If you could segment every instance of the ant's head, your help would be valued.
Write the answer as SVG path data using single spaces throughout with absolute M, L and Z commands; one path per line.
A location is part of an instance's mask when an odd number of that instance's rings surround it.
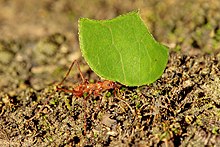
M 104 82 L 103 80 L 102 87 L 107 90 L 108 89 L 113 89 L 117 87 L 116 83 L 112 81 L 105 80 Z

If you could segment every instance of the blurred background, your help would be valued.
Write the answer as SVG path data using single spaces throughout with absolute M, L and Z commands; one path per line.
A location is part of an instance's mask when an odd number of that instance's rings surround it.
M 210 37 L 214 37 L 215 35 L 219 35 L 220 11 L 220 2 L 217 0 L 200 0 L 196 1 L 190 0 L 181 1 L 171 0 L 166 0 L 162 1 L 158 0 L 95 0 L 90 1 L 82 0 L 48 0 L 36 1 L 20 0 L 16 1 L 2 0 L 0 2 L 0 39 L 11 39 L 28 41 L 31 40 L 37 40 L 48 35 L 59 32 L 67 37 L 68 41 L 72 41 L 72 45 L 74 45 L 74 40 L 77 40 L 77 22 L 80 17 L 86 17 L 96 19 L 110 19 L 122 14 L 133 10 L 140 9 L 143 18 L 153 35 L 160 40 L 173 47 L 184 44 L 183 48 L 191 45 L 196 48 L 205 48 L 207 44 L 211 45 L 215 45 L 214 42 L 210 43 Z
M 30 86 L 36 89 L 40 89 L 46 85 L 55 81 L 59 81 L 64 74 L 71 62 L 75 59 L 83 60 L 80 52 L 78 38 L 78 20 L 81 16 L 93 19 L 110 19 L 130 11 L 139 9 L 142 17 L 154 37 L 160 42 L 168 46 L 171 51 L 181 52 L 188 55 L 193 55 L 217 52 L 220 50 L 220 1 L 216 0 L 186 0 L 182 1 L 172 0 L 107 0 L 94 0 L 90 1 L 86 0 L 43 0 L 39 1 L 21 0 L 14 1 L 6 0 L 0 0 L 0 83 L 0 87 L 7 91 L 19 87 L 23 89 Z M 89 67 L 85 67 L 85 72 Z

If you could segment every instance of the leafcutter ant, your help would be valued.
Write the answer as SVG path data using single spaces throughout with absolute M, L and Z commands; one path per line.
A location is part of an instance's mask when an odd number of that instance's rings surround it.
M 79 65 L 77 61 L 78 60 L 74 60 L 71 65 L 63 80 L 57 85 L 57 90 L 61 90 L 66 92 L 70 92 L 71 93 L 77 97 L 82 97 L 86 92 L 89 95 L 94 94 L 94 96 L 96 96 L 100 95 L 100 91 L 101 92 L 108 90 L 117 88 L 117 86 L 115 82 L 107 80 L 101 81 L 94 83 L 89 83 L 87 79 L 84 78 L 79 66 Z M 74 64 L 76 64 L 80 74 L 82 81 L 82 83 L 72 89 L 72 90 L 61 88 L 58 86 L 62 86 L 64 81 L 65 81 L 69 74 Z

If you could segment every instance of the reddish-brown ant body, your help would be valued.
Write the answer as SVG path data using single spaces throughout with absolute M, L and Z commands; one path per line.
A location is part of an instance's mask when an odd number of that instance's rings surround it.
M 71 93 L 77 97 L 82 97 L 86 92 L 89 95 L 94 94 L 94 96 L 98 96 L 100 93 L 101 92 L 112 89 L 116 89 L 117 87 L 116 83 L 112 81 L 107 80 L 101 81 L 94 83 L 89 83 L 87 79 L 84 78 L 81 71 L 78 63 L 77 60 L 74 60 L 71 65 L 63 80 L 57 85 L 57 90 L 61 90 L 66 92 L 70 92 Z M 83 82 L 77 86 L 72 89 L 72 90 L 61 88 L 58 87 L 61 86 L 62 86 L 64 81 L 65 81 L 69 74 L 72 68 L 75 63 L 77 64 L 77 67 L 79 71 Z

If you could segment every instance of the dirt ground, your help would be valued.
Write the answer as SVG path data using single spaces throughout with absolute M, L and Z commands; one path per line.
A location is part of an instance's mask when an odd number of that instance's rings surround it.
M 0 132 L 0 146 L 79 146 L 125 146 L 159 146 L 163 147 L 182 146 L 220 146 L 220 12 L 220 0 L 189 0 L 185 1 L 165 0 L 95 0 L 91 1 L 85 0 L 64 0 L 60 1 L 48 0 L 37 1 L 21 0 L 14 1 L 0 0 Z M 82 57 L 79 48 L 77 22 L 80 17 L 86 17 L 96 19 L 109 19 L 136 9 L 140 9 L 142 17 L 150 31 L 157 40 L 170 48 L 170 54 L 169 61 L 162 77 L 152 84 L 140 87 L 127 87 L 122 85 L 115 96 L 113 91 L 103 92 L 100 97 L 89 96 L 85 108 L 84 98 L 77 98 L 71 94 L 55 90 L 55 85 L 62 80 L 69 66 L 74 59 L 78 60 L 84 76 L 91 82 L 101 80 L 89 68 Z M 73 86 L 81 82 L 79 73 L 75 67 L 65 85 Z

